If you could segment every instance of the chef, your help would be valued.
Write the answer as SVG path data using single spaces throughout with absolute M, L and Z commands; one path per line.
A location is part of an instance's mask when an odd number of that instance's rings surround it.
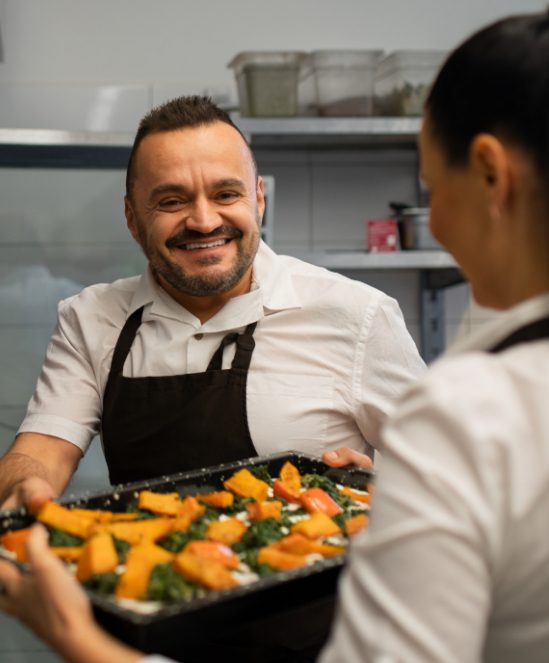
M 290 257 L 278 256 L 259 239 L 264 204 L 263 184 L 249 146 L 228 115 L 205 97 L 176 98 L 149 112 L 139 126 L 127 168 L 125 212 L 128 228 L 149 261 L 145 274 L 87 288 L 59 304 L 58 320 L 33 397 L 11 449 L 0 462 L 0 505 L 26 504 L 32 509 L 63 492 L 92 439 L 100 433 L 111 482 L 117 484 L 289 449 L 320 455 L 342 445 L 359 453 L 379 444 L 379 430 L 397 397 L 423 372 L 423 365 L 395 301 L 373 288 Z

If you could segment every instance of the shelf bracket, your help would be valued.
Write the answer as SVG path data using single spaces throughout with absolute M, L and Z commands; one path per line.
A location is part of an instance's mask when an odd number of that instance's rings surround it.
M 445 306 L 444 289 L 464 282 L 463 276 L 459 270 L 455 268 L 432 270 L 422 270 L 420 274 L 420 304 L 421 350 L 424 361 L 428 364 L 439 356 L 445 348 Z

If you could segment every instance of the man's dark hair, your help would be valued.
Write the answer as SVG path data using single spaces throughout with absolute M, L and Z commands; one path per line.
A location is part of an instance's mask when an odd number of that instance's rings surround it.
M 249 147 L 247 139 L 233 121 L 228 113 L 214 104 L 209 97 L 195 95 L 178 97 L 150 110 L 142 119 L 139 125 L 129 157 L 126 174 L 126 195 L 131 198 L 135 177 L 135 157 L 139 146 L 145 137 L 152 134 L 202 126 L 219 122 L 223 122 L 231 126 L 238 132 Z M 250 147 L 250 152 L 256 174 L 258 169 Z
M 468 39 L 450 55 L 437 76 L 426 102 L 426 109 L 432 136 L 438 141 L 450 165 L 465 165 L 468 159 L 470 144 L 475 135 L 485 132 L 513 142 L 531 156 L 543 179 L 549 172 L 549 12 L 530 15 L 516 16 L 501 20 L 481 30 Z

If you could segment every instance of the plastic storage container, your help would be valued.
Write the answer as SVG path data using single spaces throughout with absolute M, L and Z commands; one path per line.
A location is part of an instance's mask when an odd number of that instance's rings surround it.
M 374 106 L 376 114 L 393 116 L 412 115 L 421 115 L 424 103 L 430 87 L 446 55 L 446 51 L 420 51 L 405 50 L 393 52 L 378 62 L 375 78 L 375 99 Z
M 262 51 L 248 51 L 239 53 L 231 60 L 227 66 L 233 69 L 235 74 L 237 85 L 241 115 L 259 117 L 294 116 L 298 114 L 298 85 L 302 63 L 306 57 L 305 53 L 297 51 L 292 52 Z
M 321 50 L 310 53 L 310 62 L 314 75 L 318 110 L 320 115 L 329 116 L 361 116 L 373 114 L 373 99 L 376 64 L 382 54 L 381 50 Z

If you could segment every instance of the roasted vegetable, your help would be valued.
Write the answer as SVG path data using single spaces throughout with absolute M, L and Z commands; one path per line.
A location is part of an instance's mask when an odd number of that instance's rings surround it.
M 218 491 L 210 493 L 198 495 L 197 498 L 199 501 L 209 505 L 215 507 L 223 509 L 233 506 L 234 500 L 234 494 L 230 492 L 226 491 Z
M 300 498 L 299 491 L 293 491 L 289 486 L 279 479 L 275 479 L 273 482 L 273 493 L 275 497 L 278 497 L 283 499 L 290 503 L 300 504 Z
M 370 504 L 371 497 L 369 493 L 359 492 L 348 487 L 344 485 L 344 487 L 340 489 L 340 494 L 347 497 L 351 498 L 353 501 L 362 503 L 366 504 Z
M 191 554 L 186 552 L 181 552 L 175 558 L 174 563 L 174 569 L 190 581 L 195 582 L 209 589 L 219 590 L 226 589 L 237 586 L 238 582 L 223 565 L 218 562 Z
M 234 517 L 223 520 L 213 521 L 208 524 L 206 530 L 206 538 L 212 540 L 221 542 L 230 545 L 240 540 L 246 531 L 247 527 L 242 521 Z
M 59 504 L 50 501 L 45 503 L 40 509 L 37 515 L 37 519 L 47 525 L 64 531 L 72 535 L 85 539 L 89 536 L 94 526 L 94 521 L 78 515 L 73 514 L 71 510 Z
M 341 499 L 341 495 L 337 486 L 331 479 L 325 476 L 313 473 L 303 475 L 302 480 L 302 486 L 307 489 L 309 488 L 318 487 L 325 491 L 329 495 L 337 502 Z
M 148 510 L 156 514 L 175 516 L 181 507 L 182 502 L 178 493 L 158 493 L 146 490 L 142 490 L 139 494 L 138 501 L 138 508 Z
M 181 503 L 180 507 L 173 525 L 173 531 L 185 531 L 190 527 L 191 523 L 200 517 L 205 513 L 206 508 L 198 502 L 197 498 L 193 496 L 187 496 Z
M 300 533 L 308 538 L 313 539 L 323 538 L 333 536 L 341 533 L 341 530 L 328 515 L 322 512 L 315 512 L 310 518 L 300 521 L 293 525 L 291 529 L 292 533 Z
M 269 486 L 267 483 L 258 479 L 247 469 L 242 469 L 237 472 L 227 480 L 223 484 L 225 488 L 242 497 L 251 497 L 257 501 L 263 501 L 267 498 Z
M 58 557 L 63 560 L 67 562 L 76 562 L 80 557 L 84 546 L 62 546 L 60 547 L 50 547 L 49 550 Z
M 27 562 L 26 549 L 26 542 L 30 533 L 31 527 L 9 532 L 6 533 L 0 537 L 0 545 L 1 545 L 15 555 L 17 560 L 21 562 Z
M 326 557 L 329 557 L 341 554 L 345 552 L 345 548 L 340 546 L 336 546 L 328 544 L 319 543 L 313 540 L 306 538 L 303 534 L 297 533 L 293 533 L 272 544 L 271 547 L 286 552 L 299 555 L 319 554 Z
M 259 550 L 257 557 L 258 564 L 267 564 L 274 569 L 279 570 L 288 570 L 304 566 L 308 563 L 303 555 L 298 555 L 269 547 L 264 547 Z
M 291 463 L 287 460 L 282 467 L 279 474 L 280 480 L 286 486 L 294 493 L 299 493 L 301 486 L 301 476 L 298 469 Z
M 348 536 L 354 536 L 368 525 L 368 516 L 365 514 L 359 514 L 346 519 L 344 525 L 345 531 Z
M 89 539 L 84 545 L 79 556 L 76 572 L 77 579 L 81 582 L 89 580 L 92 576 L 112 572 L 115 570 L 118 564 L 118 558 L 111 534 L 105 533 L 99 533 Z
M 170 562 L 174 558 L 173 554 L 149 541 L 147 541 L 132 547 L 127 556 L 125 564 L 125 569 L 120 577 L 115 590 L 115 595 L 120 598 L 139 598 L 145 595 L 148 589 L 149 579 L 152 570 L 156 565 Z
M 199 557 L 203 557 L 220 563 L 225 567 L 229 569 L 236 569 L 239 565 L 239 560 L 236 554 L 227 545 L 217 541 L 194 540 L 189 542 L 184 548 L 184 552 L 192 554 Z
M 318 487 L 314 487 L 302 492 L 300 496 L 300 502 L 308 513 L 322 512 L 329 516 L 334 516 L 343 512 L 343 510 L 338 503 L 333 500 L 331 496 L 322 489 Z
M 272 518 L 276 520 L 280 520 L 282 512 L 282 503 L 278 501 L 266 501 L 262 502 L 251 502 L 246 505 L 246 510 L 251 521 L 257 521 L 264 520 L 267 518 Z

